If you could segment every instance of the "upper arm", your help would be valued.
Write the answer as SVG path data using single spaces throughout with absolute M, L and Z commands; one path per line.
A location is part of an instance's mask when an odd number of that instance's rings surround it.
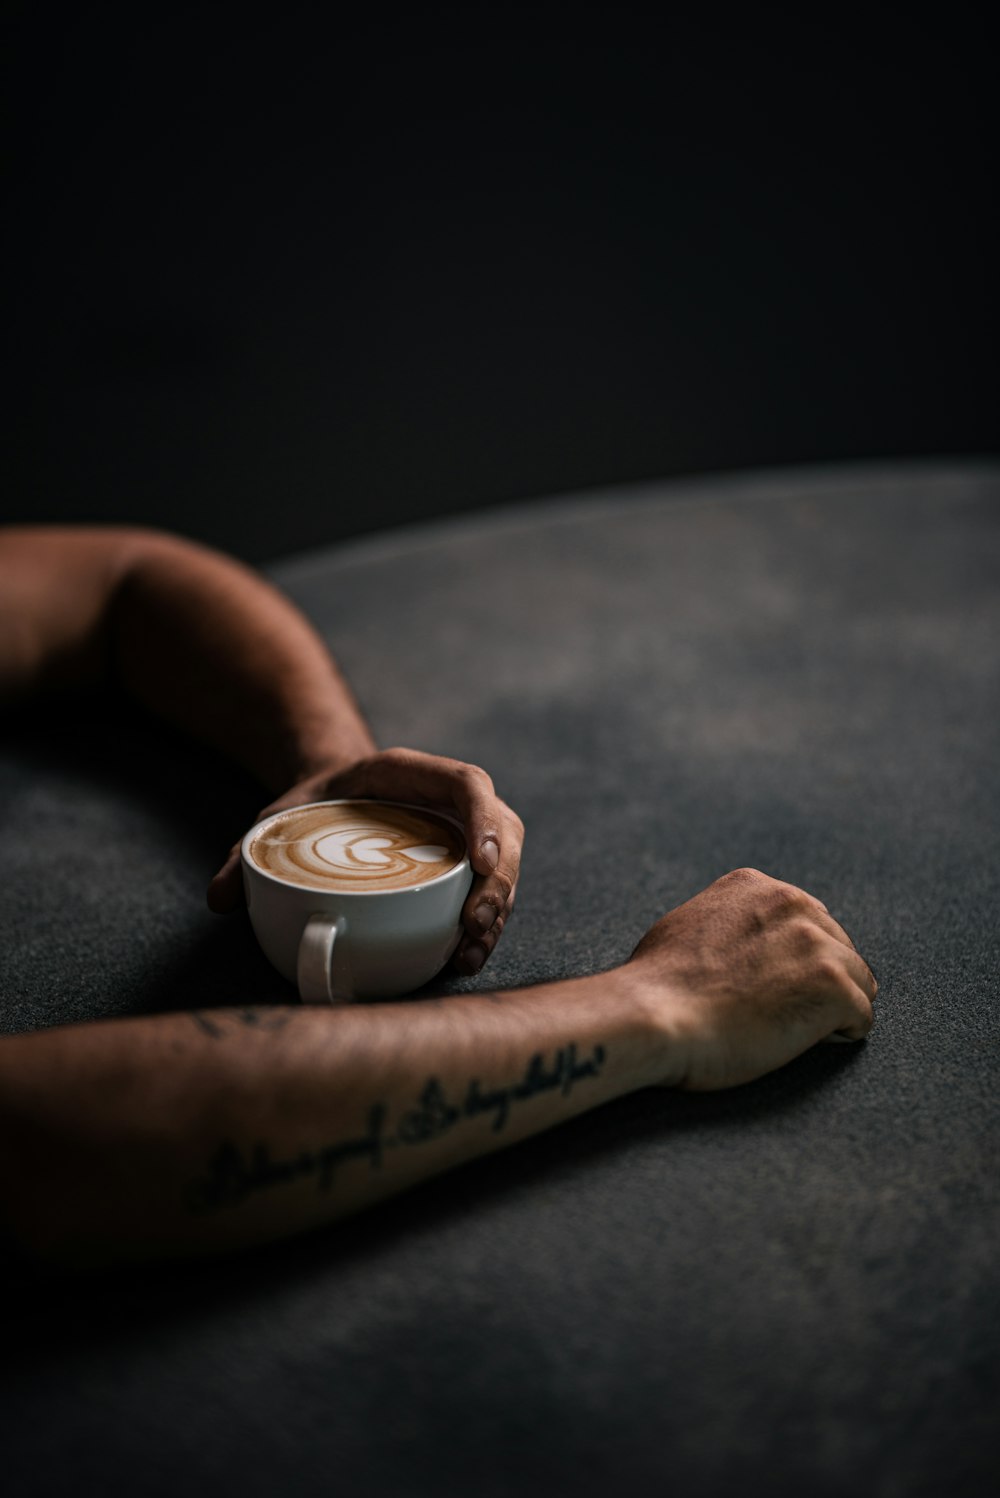
M 40 689 L 91 685 L 101 680 L 108 670 L 110 605 L 133 550 L 137 533 L 120 528 L 52 527 L 0 527 L 0 699 L 26 695 Z

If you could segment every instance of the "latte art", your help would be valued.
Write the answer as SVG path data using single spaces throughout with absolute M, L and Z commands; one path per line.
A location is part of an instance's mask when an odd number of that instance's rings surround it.
M 252 841 L 249 854 L 257 866 L 280 879 L 306 887 L 353 892 L 369 892 L 407 888 L 428 883 L 453 869 L 465 856 L 465 845 L 457 828 L 432 813 L 384 803 L 360 801 L 293 809 L 269 822 Z

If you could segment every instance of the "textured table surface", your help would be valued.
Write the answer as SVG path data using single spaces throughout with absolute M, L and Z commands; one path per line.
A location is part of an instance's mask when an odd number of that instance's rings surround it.
M 984 1494 L 998 1455 L 995 1419 L 1000 1394 L 999 1135 L 1000 470 L 972 462 L 785 472 L 627 488 L 403 532 L 277 563 L 271 572 L 325 632 L 384 743 L 403 742 L 486 764 L 529 830 L 518 912 L 484 976 L 451 989 L 520 984 L 603 968 L 624 958 L 650 921 L 730 868 L 749 863 L 811 889 L 848 928 L 880 978 L 877 1027 L 863 1047 L 823 1047 L 746 1089 L 701 1098 L 644 1092 L 435 1182 L 349 1225 L 227 1263 L 118 1274 L 69 1290 L 19 1275 L 2 1393 L 5 1463 L 15 1493 L 63 1494 L 118 1476 L 131 1495 L 189 1492 L 388 1495 L 669 1491 L 675 1494 Z M 221 852 L 256 812 L 260 793 L 206 755 L 136 719 L 71 710 L 5 724 L 0 751 L 4 882 L 0 910 L 0 1022 L 7 1029 L 200 1004 L 294 997 L 257 954 L 243 915 L 218 921 L 204 911 L 203 888 Z

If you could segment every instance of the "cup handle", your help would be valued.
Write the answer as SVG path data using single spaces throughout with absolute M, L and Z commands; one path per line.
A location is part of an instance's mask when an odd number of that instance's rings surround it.
M 307 922 L 300 940 L 297 962 L 297 981 L 301 1000 L 305 1003 L 341 1003 L 346 996 L 334 994 L 332 979 L 333 952 L 336 939 L 345 929 L 343 918 L 335 918 L 323 913 L 313 913 Z

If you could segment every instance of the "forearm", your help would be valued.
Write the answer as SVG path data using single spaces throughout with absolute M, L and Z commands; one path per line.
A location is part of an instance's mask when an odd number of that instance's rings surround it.
M 152 711 L 243 764 L 271 791 L 283 790 L 315 769 L 348 765 L 373 751 L 374 740 L 347 686 L 318 635 L 292 603 L 250 569 L 214 551 L 168 535 L 126 528 L 15 529 L 0 534 L 0 577 L 5 597 L 0 603 L 0 695 L 112 681 Z
M 169 540 L 140 549 L 118 590 L 114 607 L 116 671 L 128 691 L 151 709 L 245 765 L 269 790 L 280 791 L 319 767 L 346 766 L 372 751 L 375 742 L 348 688 L 319 636 L 291 603 L 254 572 L 214 552 Z
M 438 1173 L 541 1131 L 623 1093 L 664 1078 L 664 1045 L 641 994 L 618 972 L 500 995 L 330 1009 L 290 1007 L 248 1011 L 224 1010 L 77 1026 L 4 1040 L 0 1055 L 5 1117 L 2 1138 L 24 1142 L 3 1165 L 3 1186 L 14 1236 L 40 1255 L 70 1264 L 228 1250 L 270 1240 L 343 1217 Z

